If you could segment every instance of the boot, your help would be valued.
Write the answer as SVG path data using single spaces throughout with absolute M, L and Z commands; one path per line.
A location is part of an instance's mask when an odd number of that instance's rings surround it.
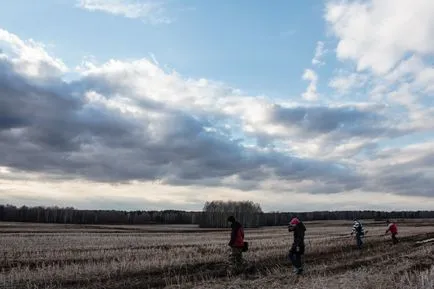
M 296 274 L 299 275 L 303 274 L 304 271 L 303 268 L 297 268 L 296 270 Z

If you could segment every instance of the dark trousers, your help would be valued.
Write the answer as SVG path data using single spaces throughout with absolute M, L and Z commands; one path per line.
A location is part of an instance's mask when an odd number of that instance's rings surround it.
M 356 234 L 356 243 L 358 248 L 361 249 L 363 245 L 363 235 L 359 234 Z
M 299 250 L 297 253 L 296 247 L 298 247 L 294 244 L 291 248 L 288 255 L 290 260 L 292 264 L 296 269 L 301 270 L 303 266 L 302 261 L 302 256 L 304 255 L 304 251 L 305 249 L 304 245 L 299 246 Z
M 393 234 L 392 232 L 392 240 L 393 244 L 397 244 L 398 242 L 398 238 L 395 236 L 398 234 Z
M 231 247 L 230 263 L 231 263 L 232 268 L 236 270 L 237 271 L 242 269 L 243 263 L 242 248 L 235 247 Z

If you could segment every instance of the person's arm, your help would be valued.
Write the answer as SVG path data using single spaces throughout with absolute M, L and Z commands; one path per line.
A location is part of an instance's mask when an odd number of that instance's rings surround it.
M 390 231 L 391 225 L 388 225 L 387 229 L 385 233 L 386 234 Z
M 235 224 L 232 228 L 231 237 L 230 241 L 228 245 L 231 246 L 233 245 L 236 239 L 237 229 L 238 231 L 238 226 L 236 225 Z

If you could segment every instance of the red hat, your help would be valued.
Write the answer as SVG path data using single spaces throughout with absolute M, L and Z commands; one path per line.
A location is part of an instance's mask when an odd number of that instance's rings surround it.
M 292 225 L 296 225 L 300 223 L 300 220 L 297 218 L 293 218 L 290 222 L 289 224 Z

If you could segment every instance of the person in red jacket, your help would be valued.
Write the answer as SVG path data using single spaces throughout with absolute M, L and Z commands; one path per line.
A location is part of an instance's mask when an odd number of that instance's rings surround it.
M 243 263 L 243 259 L 242 255 L 244 246 L 244 229 L 240 222 L 237 221 L 234 216 L 230 216 L 227 220 L 231 225 L 232 230 L 231 231 L 230 240 L 228 244 L 231 248 L 231 262 L 234 267 L 238 272 L 242 267 Z
M 393 244 L 397 244 L 398 242 L 398 240 L 396 236 L 398 233 L 397 225 L 393 222 L 390 222 L 388 219 L 387 222 L 386 222 L 388 226 L 386 231 L 385 233 L 386 235 L 389 231 L 391 233 L 392 239 Z

